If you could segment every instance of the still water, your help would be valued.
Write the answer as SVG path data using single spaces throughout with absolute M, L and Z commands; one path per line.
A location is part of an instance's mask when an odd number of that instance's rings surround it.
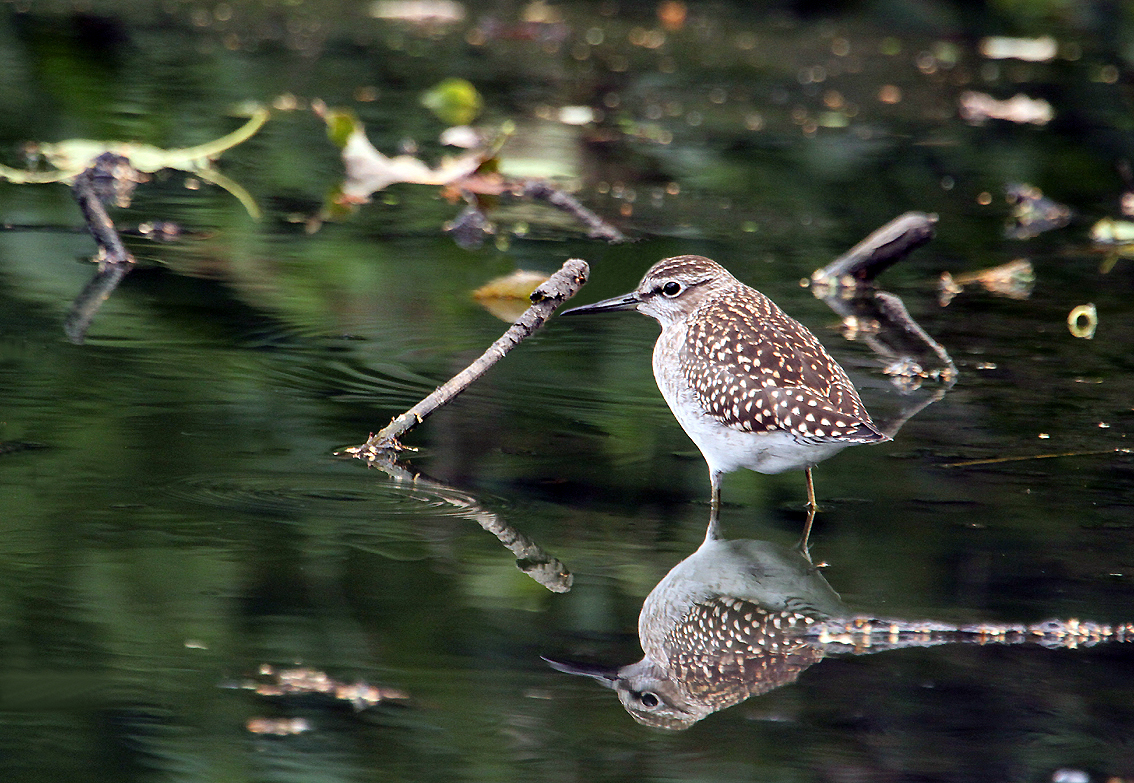
M 81 342 L 63 332 L 73 301 L 95 273 L 95 247 L 66 184 L 0 184 L 0 767 L 6 780 L 875 780 L 1102 781 L 1134 779 L 1134 649 L 1120 642 L 1065 646 L 968 644 L 814 651 L 780 685 L 673 732 L 639 725 L 599 682 L 554 670 L 540 658 L 615 667 L 641 659 L 637 615 L 651 589 L 704 538 L 709 486 L 704 462 L 661 400 L 649 364 L 657 324 L 637 314 L 551 322 L 408 436 L 400 476 L 333 455 L 373 433 L 478 356 L 506 328 L 470 292 L 518 268 L 549 274 L 573 256 L 592 266 L 578 304 L 625 293 L 658 258 L 693 252 L 714 258 L 811 328 L 851 375 L 875 420 L 896 430 L 893 442 L 848 449 L 815 469 L 819 504 L 811 554 L 827 566 L 760 595 L 764 607 L 939 623 L 1134 622 L 1134 473 L 1127 435 L 1134 417 L 1132 261 L 1090 237 L 1099 219 L 1122 219 L 1122 162 L 1134 158 L 1129 119 L 1130 18 L 1099 2 L 1062 16 L 974 14 L 964 6 L 888 3 L 885 15 L 750 10 L 746 4 L 434 4 L 434 20 L 389 19 L 394 3 L 4 3 L 0 24 L 0 163 L 19 169 L 38 163 L 27 141 L 132 140 L 175 150 L 218 139 L 246 122 L 248 102 L 273 107 L 270 121 L 215 163 L 246 202 L 199 173 L 166 168 L 139 184 L 128 207 L 109 207 L 137 264 L 95 313 Z M 498 157 L 508 176 L 550 178 L 633 241 L 607 244 L 562 210 L 505 195 L 483 201 L 494 230 L 475 246 L 444 232 L 466 203 L 435 185 L 391 184 L 349 211 L 327 209 L 345 166 L 312 104 L 351 110 L 378 151 L 440 165 L 444 123 L 420 98 L 447 77 L 467 78 L 481 94 L 478 128 L 514 127 Z M 938 215 L 935 238 L 877 279 L 956 365 L 956 382 L 907 382 L 802 281 L 887 221 L 911 209 Z M 789 552 L 805 516 L 803 474 L 726 476 L 722 529 L 742 552 Z M 1064 226 L 1021 239 L 1008 229 L 1012 183 L 1027 183 L 1072 211 Z M 1005 288 L 962 277 L 1022 258 L 1033 270 Z M 1021 95 L 1023 116 L 974 118 L 970 112 Z M 550 590 L 530 575 L 544 557 L 570 572 Z M 182 233 L 163 243 L 137 234 L 150 221 L 172 221 Z M 1069 313 L 1093 304 L 1093 339 L 1073 335 Z M 992 34 L 1028 39 L 1007 58 L 984 38 Z M 964 287 L 943 307 L 941 273 Z

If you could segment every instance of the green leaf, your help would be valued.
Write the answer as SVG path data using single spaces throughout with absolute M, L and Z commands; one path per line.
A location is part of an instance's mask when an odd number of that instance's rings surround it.
M 450 125 L 465 125 L 471 123 L 479 114 L 483 105 L 483 101 L 475 86 L 465 79 L 457 78 L 447 78 L 422 94 L 421 103 L 444 122 Z

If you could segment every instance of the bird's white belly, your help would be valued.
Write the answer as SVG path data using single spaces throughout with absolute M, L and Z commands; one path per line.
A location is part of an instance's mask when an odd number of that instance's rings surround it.
M 839 452 L 849 444 L 838 442 L 813 442 L 801 441 L 787 431 L 755 433 L 728 426 L 705 413 L 692 389 L 678 370 L 659 366 L 659 351 L 655 349 L 653 367 L 658 387 L 677 420 L 705 457 L 711 473 L 728 473 L 744 467 L 767 475 L 790 470 L 803 470 Z

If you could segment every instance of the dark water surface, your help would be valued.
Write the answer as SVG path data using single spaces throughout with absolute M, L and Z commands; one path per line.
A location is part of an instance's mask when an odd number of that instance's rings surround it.
M 956 644 L 823 659 L 790 683 L 673 733 L 638 725 L 598 683 L 551 670 L 539 657 L 622 664 L 639 659 L 637 613 L 654 584 L 702 541 L 709 506 L 706 466 L 657 393 L 648 360 L 657 324 L 633 314 L 552 322 L 407 438 L 406 464 L 431 480 L 413 485 L 332 453 L 361 441 L 477 356 L 506 326 L 472 301 L 471 290 L 517 268 L 549 273 L 572 256 L 592 264 L 582 303 L 629 291 L 654 260 L 686 252 L 710 255 L 807 324 L 849 371 L 878 422 L 946 390 L 931 378 L 913 395 L 902 394 L 864 343 L 842 339 L 838 316 L 799 282 L 885 222 L 910 209 L 938 214 L 937 238 L 879 278 L 957 364 L 958 381 L 883 445 L 849 449 L 815 469 L 821 510 L 811 542 L 824 577 L 854 613 L 947 622 L 1134 621 L 1134 461 L 1125 450 L 1134 416 L 1134 262 L 1091 245 L 1091 225 L 1120 213 L 1120 160 L 1132 159 L 1129 12 L 1090 2 L 1063 16 L 974 14 L 962 6 L 894 3 L 861 16 L 692 4 L 665 28 L 653 3 L 463 6 L 464 20 L 426 25 L 375 19 L 369 3 L 3 3 L 0 20 L 0 162 L 22 169 L 27 140 L 132 139 L 172 149 L 206 142 L 237 128 L 236 103 L 276 104 L 271 121 L 218 163 L 264 210 L 256 222 L 233 195 L 176 170 L 158 174 L 111 214 L 122 228 L 169 219 L 186 233 L 171 243 L 126 239 L 139 263 L 96 314 L 81 345 L 62 329 L 72 301 L 94 273 L 94 246 L 65 185 L 0 185 L 0 370 L 0 772 L 5 780 L 800 780 L 1101 781 L 1134 779 L 1134 648 L 1114 642 L 1073 649 Z M 461 210 L 429 186 L 394 184 L 342 221 L 311 224 L 343 168 L 310 101 L 352 108 L 377 148 L 391 155 L 412 141 L 425 161 L 440 159 L 442 122 L 419 104 L 420 93 L 449 75 L 471 79 L 485 98 L 481 126 L 517 125 L 501 160 L 526 174 L 552 176 L 636 241 L 608 246 L 547 206 L 510 203 L 493 213 L 496 235 L 468 250 L 441 230 Z M 724 479 L 725 536 L 793 544 L 803 521 L 804 476 L 739 472 Z M 339 681 L 390 689 L 376 707 L 313 695 L 279 698 L 236 686 L 273 678 L 266 668 L 308 667 Z M 1025 240 L 1006 237 L 1006 184 L 1028 182 L 1075 211 L 1069 226 Z M 572 571 L 571 591 L 555 594 L 528 577 L 484 525 L 512 526 Z M 937 281 L 1025 257 L 1035 269 L 1031 296 L 1013 299 L 972 284 L 942 308 Z M 1047 99 L 1055 115 L 1049 123 L 964 122 L 958 108 L 966 91 Z M 981 37 L 1053 35 L 1059 54 L 1046 63 L 982 57 Z M 1090 302 L 1098 314 L 1093 340 L 1072 336 L 1067 314 Z M 561 124 L 558 110 L 577 105 L 599 113 L 588 125 Z

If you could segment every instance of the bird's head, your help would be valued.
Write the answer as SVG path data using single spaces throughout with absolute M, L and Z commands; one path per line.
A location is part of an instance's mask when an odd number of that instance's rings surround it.
M 711 707 L 691 699 L 663 668 L 647 658 L 632 664 L 619 667 L 562 662 L 543 658 L 551 667 L 562 672 L 589 677 L 614 690 L 626 711 L 638 722 L 644 725 L 669 730 L 684 730 L 714 711 Z
M 740 283 L 731 274 L 716 262 L 701 256 L 685 255 L 662 260 L 649 269 L 635 290 L 627 294 L 565 311 L 562 314 L 583 314 L 624 310 L 636 310 L 657 319 L 663 327 L 684 320 L 706 299 Z

